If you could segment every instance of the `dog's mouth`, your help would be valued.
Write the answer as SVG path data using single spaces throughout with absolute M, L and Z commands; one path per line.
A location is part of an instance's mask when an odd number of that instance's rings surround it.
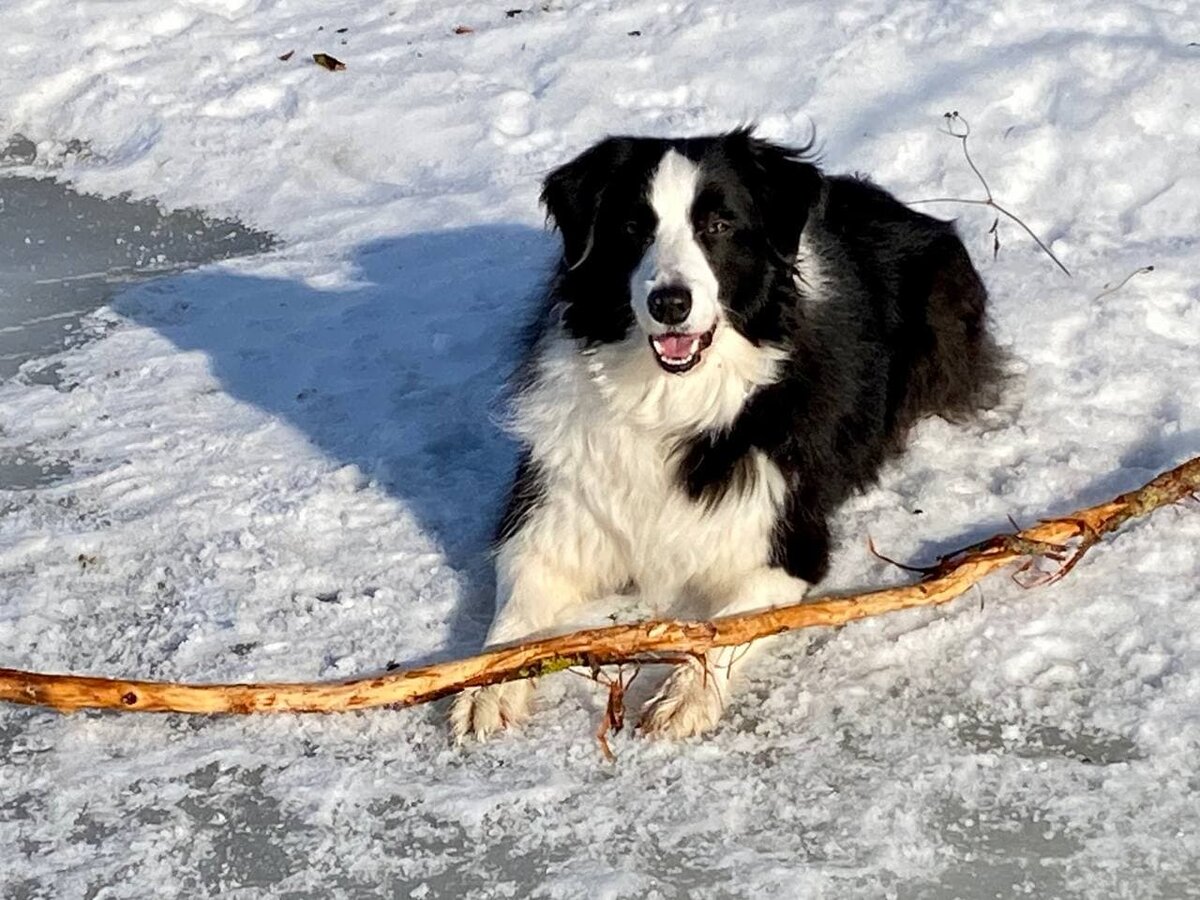
M 702 333 L 668 333 L 649 336 L 649 342 L 658 363 L 663 370 L 674 374 L 682 374 L 694 368 L 701 360 L 703 354 L 712 343 L 716 325 Z

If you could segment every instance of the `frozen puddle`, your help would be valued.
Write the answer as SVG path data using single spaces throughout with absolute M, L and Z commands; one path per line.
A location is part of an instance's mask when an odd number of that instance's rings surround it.
M 154 202 L 83 195 L 53 180 L 22 177 L 0 178 L 0 379 L 11 377 L 25 361 L 60 350 L 76 331 L 81 317 L 106 302 L 116 290 L 138 280 L 192 268 L 208 262 L 262 251 L 272 245 L 272 237 L 232 221 L 210 219 L 197 210 L 165 212 Z
M 134 282 L 195 267 L 213 261 L 260 252 L 272 246 L 272 237 L 229 220 L 211 219 L 198 210 L 164 211 L 154 202 L 85 195 L 51 179 L 11 176 L 0 178 L 0 382 L 14 376 L 24 367 L 23 376 L 32 381 L 58 383 L 55 369 L 24 365 L 82 339 L 80 324 L 84 316 L 109 301 L 116 292 Z M 27 489 L 52 481 L 66 471 L 65 462 L 40 460 L 32 450 L 7 451 L 0 456 L 0 488 Z

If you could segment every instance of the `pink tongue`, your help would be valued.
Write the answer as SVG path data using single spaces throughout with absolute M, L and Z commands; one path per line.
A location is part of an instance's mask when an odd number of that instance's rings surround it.
M 662 355 L 669 358 L 678 359 L 683 359 L 689 356 L 697 338 L 693 335 L 663 335 L 656 338 L 655 341 Z

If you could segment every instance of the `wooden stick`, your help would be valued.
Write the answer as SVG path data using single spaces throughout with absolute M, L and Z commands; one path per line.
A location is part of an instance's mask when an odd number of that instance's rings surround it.
M 762 611 L 721 618 L 708 622 L 654 621 L 593 629 L 491 650 L 469 658 L 340 682 L 237 684 L 188 684 L 114 679 L 0 669 L 0 700 L 67 711 L 86 708 L 195 713 L 328 712 L 424 703 L 472 687 L 543 675 L 568 668 L 653 662 L 667 656 L 694 655 L 805 627 L 838 626 L 867 616 L 948 602 L 997 569 L 1024 559 L 1026 571 L 1035 559 L 1052 559 L 1060 568 L 1037 581 L 1043 585 L 1064 576 L 1099 539 L 1128 521 L 1191 496 L 1200 491 L 1200 461 L 1198 457 L 1160 475 L 1141 488 L 1104 503 L 1012 533 L 1003 533 L 943 558 L 916 583 L 853 596 L 787 604 Z

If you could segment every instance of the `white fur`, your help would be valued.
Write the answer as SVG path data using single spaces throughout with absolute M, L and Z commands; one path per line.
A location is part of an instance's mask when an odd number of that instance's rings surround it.
M 650 733 L 677 738 L 687 737 L 704 732 L 716 724 L 726 705 L 737 670 L 760 645 L 759 643 L 718 649 L 707 654 L 703 664 L 695 662 L 677 666 L 658 692 L 647 704 L 642 721 L 642 728 Z M 734 615 L 799 601 L 808 592 L 809 583 L 788 575 L 783 569 L 762 566 L 739 575 L 729 588 L 725 605 L 706 614 L 712 616 Z
M 513 537 L 503 543 L 497 553 L 497 614 L 487 639 L 490 646 L 554 631 L 574 606 L 616 592 L 632 581 L 657 610 L 678 616 L 704 618 L 794 601 L 803 595 L 808 585 L 768 566 L 771 536 L 785 491 L 783 475 L 763 454 L 755 454 L 752 486 L 733 493 L 710 509 L 690 499 L 676 484 L 671 454 L 678 436 L 730 424 L 751 392 L 774 380 L 782 352 L 753 346 L 729 326 L 722 326 L 698 368 L 682 377 L 661 371 L 640 334 L 589 353 L 555 328 L 539 344 L 534 381 L 517 399 L 511 428 L 529 447 L 545 481 L 546 495 Z M 647 728 L 679 737 L 711 728 L 725 704 L 734 649 L 713 653 L 706 673 L 677 672 L 647 710 Z M 456 703 L 451 722 L 457 735 L 483 737 L 528 715 L 529 690 L 509 684 L 464 693 Z
M 708 331 L 720 318 L 719 284 L 695 235 L 691 220 L 691 209 L 700 174 L 696 165 L 672 149 L 665 154 L 651 179 L 648 198 L 657 218 L 655 237 L 631 278 L 632 305 L 639 325 L 649 335 L 673 332 L 697 334 Z M 653 320 L 648 311 L 648 296 L 653 289 L 670 285 L 683 286 L 690 291 L 692 299 L 691 311 L 684 323 L 668 326 Z
M 661 439 L 728 427 L 734 421 L 751 393 L 777 380 L 778 369 L 787 354 L 779 348 L 752 345 L 732 327 L 722 322 L 717 326 L 712 343 L 694 370 L 681 376 L 664 372 L 654 359 L 644 335 L 637 331 L 621 343 L 603 345 L 586 352 L 586 375 L 604 399 L 603 412 L 650 432 L 657 432 Z M 525 412 L 547 425 L 543 411 L 553 417 L 557 411 L 529 409 Z M 569 348 L 565 368 L 580 366 L 575 350 Z M 517 430 L 527 441 L 533 435 L 518 423 Z
M 501 561 L 512 544 L 537 543 L 539 531 L 546 529 L 560 567 L 587 570 L 598 582 L 588 590 L 613 591 L 632 578 L 642 586 L 676 587 L 705 571 L 741 571 L 765 561 L 766 543 L 786 487 L 777 468 L 760 454 L 755 456 L 756 478 L 752 490 L 733 495 L 710 512 L 692 500 L 675 484 L 671 454 L 679 436 L 730 424 L 751 392 L 773 380 L 779 352 L 754 347 L 731 328 L 723 328 L 698 368 L 682 377 L 659 370 L 646 343 L 635 337 L 584 356 L 575 342 L 558 333 L 543 342 L 535 384 L 517 399 L 512 429 L 530 448 L 547 481 L 550 495 L 519 533 L 501 549 Z

